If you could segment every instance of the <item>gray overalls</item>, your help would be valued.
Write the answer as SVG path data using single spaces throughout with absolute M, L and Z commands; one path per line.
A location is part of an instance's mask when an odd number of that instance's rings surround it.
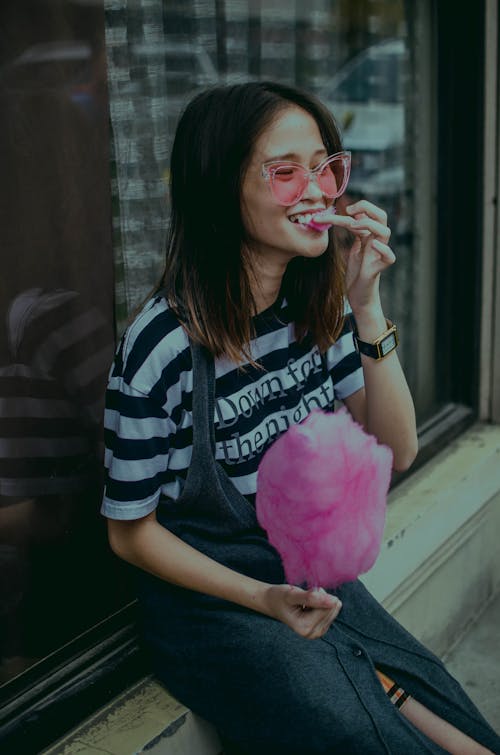
M 343 602 L 341 612 L 322 639 L 308 640 L 300 637 L 283 623 L 230 602 L 174 586 L 141 572 L 139 576 L 139 596 L 142 609 L 144 639 L 150 650 L 154 671 L 175 697 L 215 725 L 229 745 L 225 751 L 251 755 L 357 755 L 446 753 L 406 720 L 387 697 L 374 671 L 376 665 L 418 700 L 499 755 L 500 740 L 444 665 L 390 616 L 357 579 L 333 591 Z M 157 521 L 191 545 L 240 573 L 271 583 L 285 583 L 280 557 L 259 527 L 253 506 L 240 494 L 214 457 L 214 361 L 201 347 L 193 346 L 193 455 L 185 486 L 178 501 L 159 501 Z

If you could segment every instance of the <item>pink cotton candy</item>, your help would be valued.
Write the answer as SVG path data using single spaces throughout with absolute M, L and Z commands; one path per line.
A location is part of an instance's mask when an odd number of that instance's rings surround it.
M 328 216 L 330 214 L 335 214 L 336 210 L 334 206 L 327 209 L 316 213 L 307 224 L 308 226 L 317 231 L 323 231 L 328 229 L 332 226 L 332 222 L 322 222 L 324 215 Z
M 354 580 L 373 566 L 380 550 L 385 522 L 386 503 L 392 468 L 392 451 L 363 430 L 352 418 L 347 409 L 343 408 L 334 413 L 326 413 L 319 409 L 314 409 L 302 423 L 292 426 L 272 444 L 261 460 L 258 471 L 256 505 L 258 522 L 266 531 L 270 542 L 281 555 L 287 580 L 291 584 L 307 583 L 311 587 L 333 588 L 345 582 Z
M 316 222 L 313 218 L 307 224 L 307 225 L 315 230 L 319 231 L 323 231 L 328 229 L 330 228 L 332 224 L 330 223 L 320 223 Z

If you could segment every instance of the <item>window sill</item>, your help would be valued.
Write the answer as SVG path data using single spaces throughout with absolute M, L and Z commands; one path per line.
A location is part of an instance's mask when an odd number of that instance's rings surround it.
M 377 562 L 370 572 L 362 576 L 362 581 L 392 615 L 440 656 L 463 630 L 464 626 L 500 588 L 500 555 L 494 538 L 500 524 L 500 426 L 476 423 L 390 492 L 384 541 Z

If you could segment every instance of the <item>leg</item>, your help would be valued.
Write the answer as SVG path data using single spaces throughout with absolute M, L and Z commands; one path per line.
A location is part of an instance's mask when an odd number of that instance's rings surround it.
M 407 719 L 433 741 L 453 755 L 494 755 L 492 751 L 481 745 L 451 724 L 435 714 L 412 697 L 406 700 L 400 711 Z
M 451 724 L 434 713 L 412 697 L 411 697 L 389 677 L 377 668 L 377 675 L 386 693 L 394 704 L 408 720 L 433 741 L 453 755 L 494 755 L 491 751 L 481 745 Z

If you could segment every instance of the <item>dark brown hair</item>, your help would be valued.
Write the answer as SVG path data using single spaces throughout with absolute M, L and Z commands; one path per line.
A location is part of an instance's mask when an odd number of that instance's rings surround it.
M 202 344 L 216 357 L 224 355 L 236 362 L 243 358 L 252 360 L 249 351 L 255 305 L 251 290 L 252 266 L 241 210 L 242 183 L 257 139 L 281 111 L 291 106 L 299 106 L 308 112 L 317 123 L 328 155 L 342 150 L 339 133 L 332 115 L 315 97 L 299 89 L 268 81 L 259 81 L 211 88 L 196 96 L 188 105 L 178 123 L 171 156 L 171 222 L 167 244 L 166 265 L 161 284 L 170 305 L 179 316 L 192 339 Z M 283 281 L 282 289 L 292 313 L 298 341 L 307 336 L 324 352 L 336 339 L 342 327 L 344 299 L 342 259 L 332 232 L 325 253 L 314 259 L 296 257 L 289 262 Z

